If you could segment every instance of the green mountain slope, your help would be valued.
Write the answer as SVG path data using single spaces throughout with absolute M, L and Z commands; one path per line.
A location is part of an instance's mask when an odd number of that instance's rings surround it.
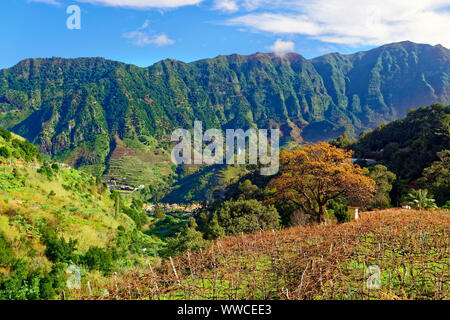
M 146 216 L 142 209 L 121 201 L 117 203 L 103 183 L 88 173 L 69 168 L 43 162 L 37 147 L 22 138 L 0 129 L 0 299 L 33 299 L 40 298 L 51 299 L 64 288 L 69 298 L 71 294 L 64 283 L 70 275 L 65 273 L 69 265 L 76 265 L 82 274 L 88 276 L 84 281 L 95 279 L 100 280 L 114 269 L 119 271 L 131 265 L 135 265 L 153 253 L 153 245 L 163 244 L 160 240 L 146 235 L 140 231 L 136 218 L 139 213 Z M 141 249 L 145 246 L 151 248 L 147 253 Z
M 379 127 L 372 131 L 363 133 L 355 144 L 350 146 L 355 152 L 357 157 L 364 158 L 374 158 L 385 164 L 401 178 L 405 178 L 410 179 L 419 177 L 423 169 L 431 164 L 431 162 L 437 160 L 437 153 L 446 149 L 450 149 L 450 105 L 446 106 L 439 104 L 434 104 L 428 107 L 421 107 L 408 113 L 408 115 L 404 118 Z
M 450 103 L 450 73 L 449 50 L 439 46 L 420 45 L 402 42 L 347 56 L 333 54 L 309 60 L 293 53 L 282 56 L 259 53 L 247 56 L 236 55 L 224 56 L 187 63 L 174 60 L 161 61 L 147 68 L 143 68 L 98 58 L 60 59 L 27 59 L 11 68 L 0 71 L 0 127 L 8 128 L 36 144 L 43 153 L 96 174 L 122 178 L 128 175 L 124 181 L 135 185 L 154 177 L 154 184 L 168 183 L 161 178 L 174 172 L 167 153 L 171 131 L 177 127 L 191 128 L 195 119 L 203 121 L 204 127 L 229 128 L 246 128 L 256 126 L 260 128 L 280 128 L 283 134 L 282 142 L 328 140 L 345 132 L 356 134 L 379 124 L 405 115 L 407 108 L 437 102 Z M 140 151 L 136 154 L 116 151 L 118 144 L 124 151 L 128 148 Z M 142 169 L 130 173 L 130 167 Z
M 433 46 L 417 44 L 410 42 L 403 42 L 383 46 L 370 51 L 347 55 L 335 53 L 323 56 L 312 60 L 311 62 L 322 77 L 328 93 L 336 105 L 345 109 L 357 118 L 356 123 L 360 122 L 362 127 L 372 127 L 386 121 L 391 121 L 405 116 L 408 110 L 412 106 L 428 105 L 433 102 L 449 103 L 450 99 L 450 51 L 442 46 Z
M 450 198 L 449 170 L 450 140 L 450 105 L 434 104 L 428 107 L 421 107 L 415 110 L 411 110 L 405 118 L 380 126 L 372 131 L 361 134 L 358 141 L 348 147 L 354 150 L 357 157 L 377 159 L 378 163 L 386 165 L 388 169 L 397 175 L 397 179 L 394 183 L 391 195 L 394 204 L 398 205 L 407 191 L 412 188 L 422 188 L 431 191 L 436 200 L 438 205 L 443 206 Z

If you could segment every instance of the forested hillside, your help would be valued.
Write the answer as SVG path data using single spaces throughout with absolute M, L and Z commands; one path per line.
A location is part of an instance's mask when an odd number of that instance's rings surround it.
M 394 200 L 399 204 L 401 194 L 413 186 L 422 187 L 430 190 L 437 199 L 439 204 L 444 204 L 450 197 L 449 152 L 450 148 L 450 107 L 439 104 L 434 104 L 428 107 L 423 107 L 410 111 L 405 118 L 380 126 L 372 131 L 363 133 L 357 142 L 348 146 L 355 151 L 356 157 L 375 159 L 397 175 L 397 181 L 394 185 Z
M 168 184 L 159 177 L 173 174 L 167 154 L 170 133 L 176 127 L 191 128 L 195 119 L 202 120 L 205 127 L 228 128 L 246 128 L 254 126 L 261 128 L 278 127 L 283 131 L 282 143 L 292 140 L 297 142 L 325 140 L 347 133 L 356 136 L 363 130 L 371 129 L 381 123 L 403 117 L 409 108 L 436 102 L 450 103 L 450 51 L 443 47 L 402 42 L 351 55 L 332 54 L 310 60 L 294 53 L 282 56 L 259 53 L 247 56 L 236 55 L 224 56 L 188 63 L 167 59 L 145 69 L 99 58 L 62 59 L 26 59 L 12 68 L 0 70 L 0 126 L 11 129 L 37 145 L 43 153 L 96 174 L 122 178 L 127 182 L 135 184 L 141 183 L 135 176 L 154 177 L 154 185 Z

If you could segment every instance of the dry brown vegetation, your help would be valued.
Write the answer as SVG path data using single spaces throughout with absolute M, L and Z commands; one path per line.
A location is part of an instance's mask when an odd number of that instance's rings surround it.
M 413 210 L 389 209 L 363 213 L 358 221 L 332 226 L 295 227 L 284 230 L 221 238 L 208 249 L 201 252 L 191 252 L 157 263 L 153 262 L 146 267 L 112 277 L 102 288 L 93 286 L 92 296 L 85 288 L 75 297 L 83 299 L 449 299 L 450 225 L 450 210 L 419 211 Z M 368 268 L 372 265 L 379 266 L 381 273 L 381 286 L 379 290 L 367 288 Z

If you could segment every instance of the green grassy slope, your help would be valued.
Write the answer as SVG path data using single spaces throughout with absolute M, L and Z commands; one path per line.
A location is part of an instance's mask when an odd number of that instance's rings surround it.
M 62 291 L 62 282 L 66 279 L 65 268 L 71 264 L 77 264 L 85 275 L 101 278 L 113 269 L 117 271 L 136 264 L 152 253 L 153 245 L 163 245 L 160 240 L 145 235 L 137 229 L 135 221 L 125 213 L 129 212 L 128 204 L 121 203 L 120 211 L 116 212 L 115 200 L 104 184 L 90 174 L 72 169 L 43 163 L 36 147 L 20 137 L 3 130 L 0 133 L 0 218 L 0 298 L 13 299 L 51 298 Z M 145 246 L 151 248 L 146 254 L 140 249 Z M 52 290 L 47 290 L 46 284 L 50 283 Z M 70 241 L 76 241 L 71 249 Z

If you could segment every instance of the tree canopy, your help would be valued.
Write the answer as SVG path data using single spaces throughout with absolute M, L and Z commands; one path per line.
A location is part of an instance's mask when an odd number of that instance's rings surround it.
M 357 165 L 353 164 L 351 160 L 352 152 L 341 149 L 324 142 L 313 145 L 309 144 L 301 148 L 283 152 L 280 156 L 280 174 L 271 181 L 268 186 L 273 194 L 266 203 L 273 203 L 279 200 L 290 202 L 296 204 L 306 213 L 315 215 L 319 222 L 325 222 L 325 209 L 328 201 L 339 197 L 346 197 L 354 203 L 361 203 L 370 200 L 375 191 L 375 182 L 365 174 L 364 170 Z

